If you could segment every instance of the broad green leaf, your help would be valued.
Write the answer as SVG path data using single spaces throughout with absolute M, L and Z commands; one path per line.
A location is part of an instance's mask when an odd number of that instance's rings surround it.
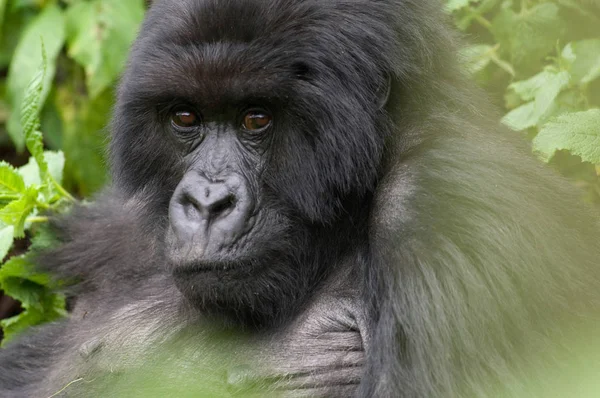
M 19 199 L 12 202 L 0 209 L 0 222 L 10 225 L 14 227 L 14 235 L 16 238 L 20 238 L 24 237 L 24 228 L 27 217 L 34 211 L 38 194 L 37 189 L 31 187 L 26 190 L 24 195 Z
M 63 172 L 65 163 L 65 159 L 64 155 L 62 151 L 44 151 L 44 159 L 48 166 L 48 171 L 49 173 L 57 183 L 61 184 L 63 179 Z
M 12 166 L 4 161 L 0 161 L 0 195 L 4 193 L 7 194 L 22 194 L 25 190 L 25 184 L 23 179 L 16 169 Z
M 4 259 L 11 247 L 14 239 L 14 226 L 8 226 L 6 227 L 0 228 L 0 263 Z
M 563 115 L 552 121 L 547 123 L 540 131 L 533 141 L 533 149 L 541 155 L 545 161 L 549 161 L 558 150 L 568 150 L 573 154 L 581 157 L 582 160 L 596 164 L 600 164 L 600 109 L 591 109 L 586 111 L 567 114 Z
M 22 177 L 27 187 L 34 186 L 40 186 L 41 182 L 39 168 L 34 158 L 30 157 L 27 164 L 18 168 L 18 172 Z
M 548 117 L 549 117 L 554 106 L 556 106 L 555 101 L 560 92 L 569 84 L 570 76 L 568 72 L 564 71 L 557 71 L 547 68 L 546 70 L 528 80 L 514 83 L 509 86 L 509 90 L 516 94 L 524 101 L 532 101 L 514 109 L 502 118 L 502 122 L 513 129 L 519 131 L 539 125 Z
M 34 77 L 38 73 L 39 67 L 42 63 L 42 37 L 48 61 L 47 71 L 39 104 L 41 107 L 46 99 L 50 82 L 54 79 L 56 58 L 63 45 L 65 36 L 63 13 L 57 4 L 52 3 L 46 6 L 40 14 L 28 24 L 15 50 L 9 69 L 7 81 L 7 97 L 11 110 L 7 124 L 7 129 L 18 150 L 23 150 L 25 142 L 20 121 L 21 112 L 20 111 L 26 89 Z
M 64 155 L 61 151 L 45 151 L 44 156 L 45 162 L 48 166 L 48 171 L 58 184 L 62 183 L 65 160 Z M 43 183 L 40 178 L 40 171 L 36 159 L 30 156 L 29 162 L 17 170 L 19 174 L 23 179 L 27 187 L 28 186 L 39 186 Z
M 71 6 L 67 14 L 67 38 L 69 55 L 79 63 L 86 71 L 87 85 L 91 97 L 94 98 L 112 84 L 119 75 L 125 63 L 129 48 L 136 35 L 144 14 L 144 2 L 140 0 L 93 0 L 88 2 L 80 2 Z
M 600 39 L 593 39 L 569 43 L 563 50 L 561 57 L 569 62 L 571 75 L 574 82 L 582 84 L 587 84 L 600 76 Z

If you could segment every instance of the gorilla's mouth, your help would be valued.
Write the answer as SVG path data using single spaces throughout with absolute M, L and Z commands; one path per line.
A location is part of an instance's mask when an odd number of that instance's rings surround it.
M 217 273 L 229 273 L 233 272 L 240 273 L 246 273 L 250 274 L 250 270 L 255 269 L 257 266 L 256 262 L 248 260 L 240 260 L 238 261 L 199 261 L 177 266 L 173 269 L 173 274 L 176 278 L 181 277 L 183 278 L 193 276 L 198 274 Z

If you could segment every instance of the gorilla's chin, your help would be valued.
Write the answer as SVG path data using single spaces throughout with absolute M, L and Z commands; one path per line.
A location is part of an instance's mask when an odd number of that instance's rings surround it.
M 185 264 L 171 265 L 173 279 L 177 288 L 192 306 L 200 310 L 203 314 L 216 316 L 234 323 L 251 327 L 264 327 L 278 321 L 279 314 L 290 313 L 289 307 L 297 307 L 304 296 L 298 292 L 308 291 L 309 281 L 313 281 L 316 273 L 309 267 L 299 267 L 289 256 L 270 254 L 250 259 L 244 257 L 234 261 L 198 261 Z M 302 285 L 303 289 L 297 287 Z

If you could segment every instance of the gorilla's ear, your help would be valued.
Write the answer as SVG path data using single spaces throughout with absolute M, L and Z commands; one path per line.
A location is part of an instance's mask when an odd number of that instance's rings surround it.
M 387 104 L 389 100 L 391 92 L 392 86 L 392 77 L 390 72 L 384 72 L 381 81 L 381 83 L 376 91 L 376 94 L 378 109 L 384 108 Z

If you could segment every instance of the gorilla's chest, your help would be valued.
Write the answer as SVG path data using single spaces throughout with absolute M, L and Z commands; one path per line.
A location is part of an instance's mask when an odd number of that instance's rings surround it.
M 181 314 L 173 314 L 170 318 L 152 319 L 156 302 L 129 304 L 100 321 L 92 312 L 80 322 L 103 326 L 85 330 L 85 335 L 73 336 L 76 347 L 65 357 L 53 376 L 52 388 L 57 391 L 69 384 L 67 396 L 122 396 L 125 390 L 128 396 L 208 396 L 267 396 L 305 396 L 342 397 L 351 396 L 360 382 L 365 358 L 365 345 L 356 300 L 346 295 L 340 297 L 324 296 L 309 305 L 295 321 L 279 331 L 260 334 L 240 334 L 211 327 L 199 319 L 182 327 Z

